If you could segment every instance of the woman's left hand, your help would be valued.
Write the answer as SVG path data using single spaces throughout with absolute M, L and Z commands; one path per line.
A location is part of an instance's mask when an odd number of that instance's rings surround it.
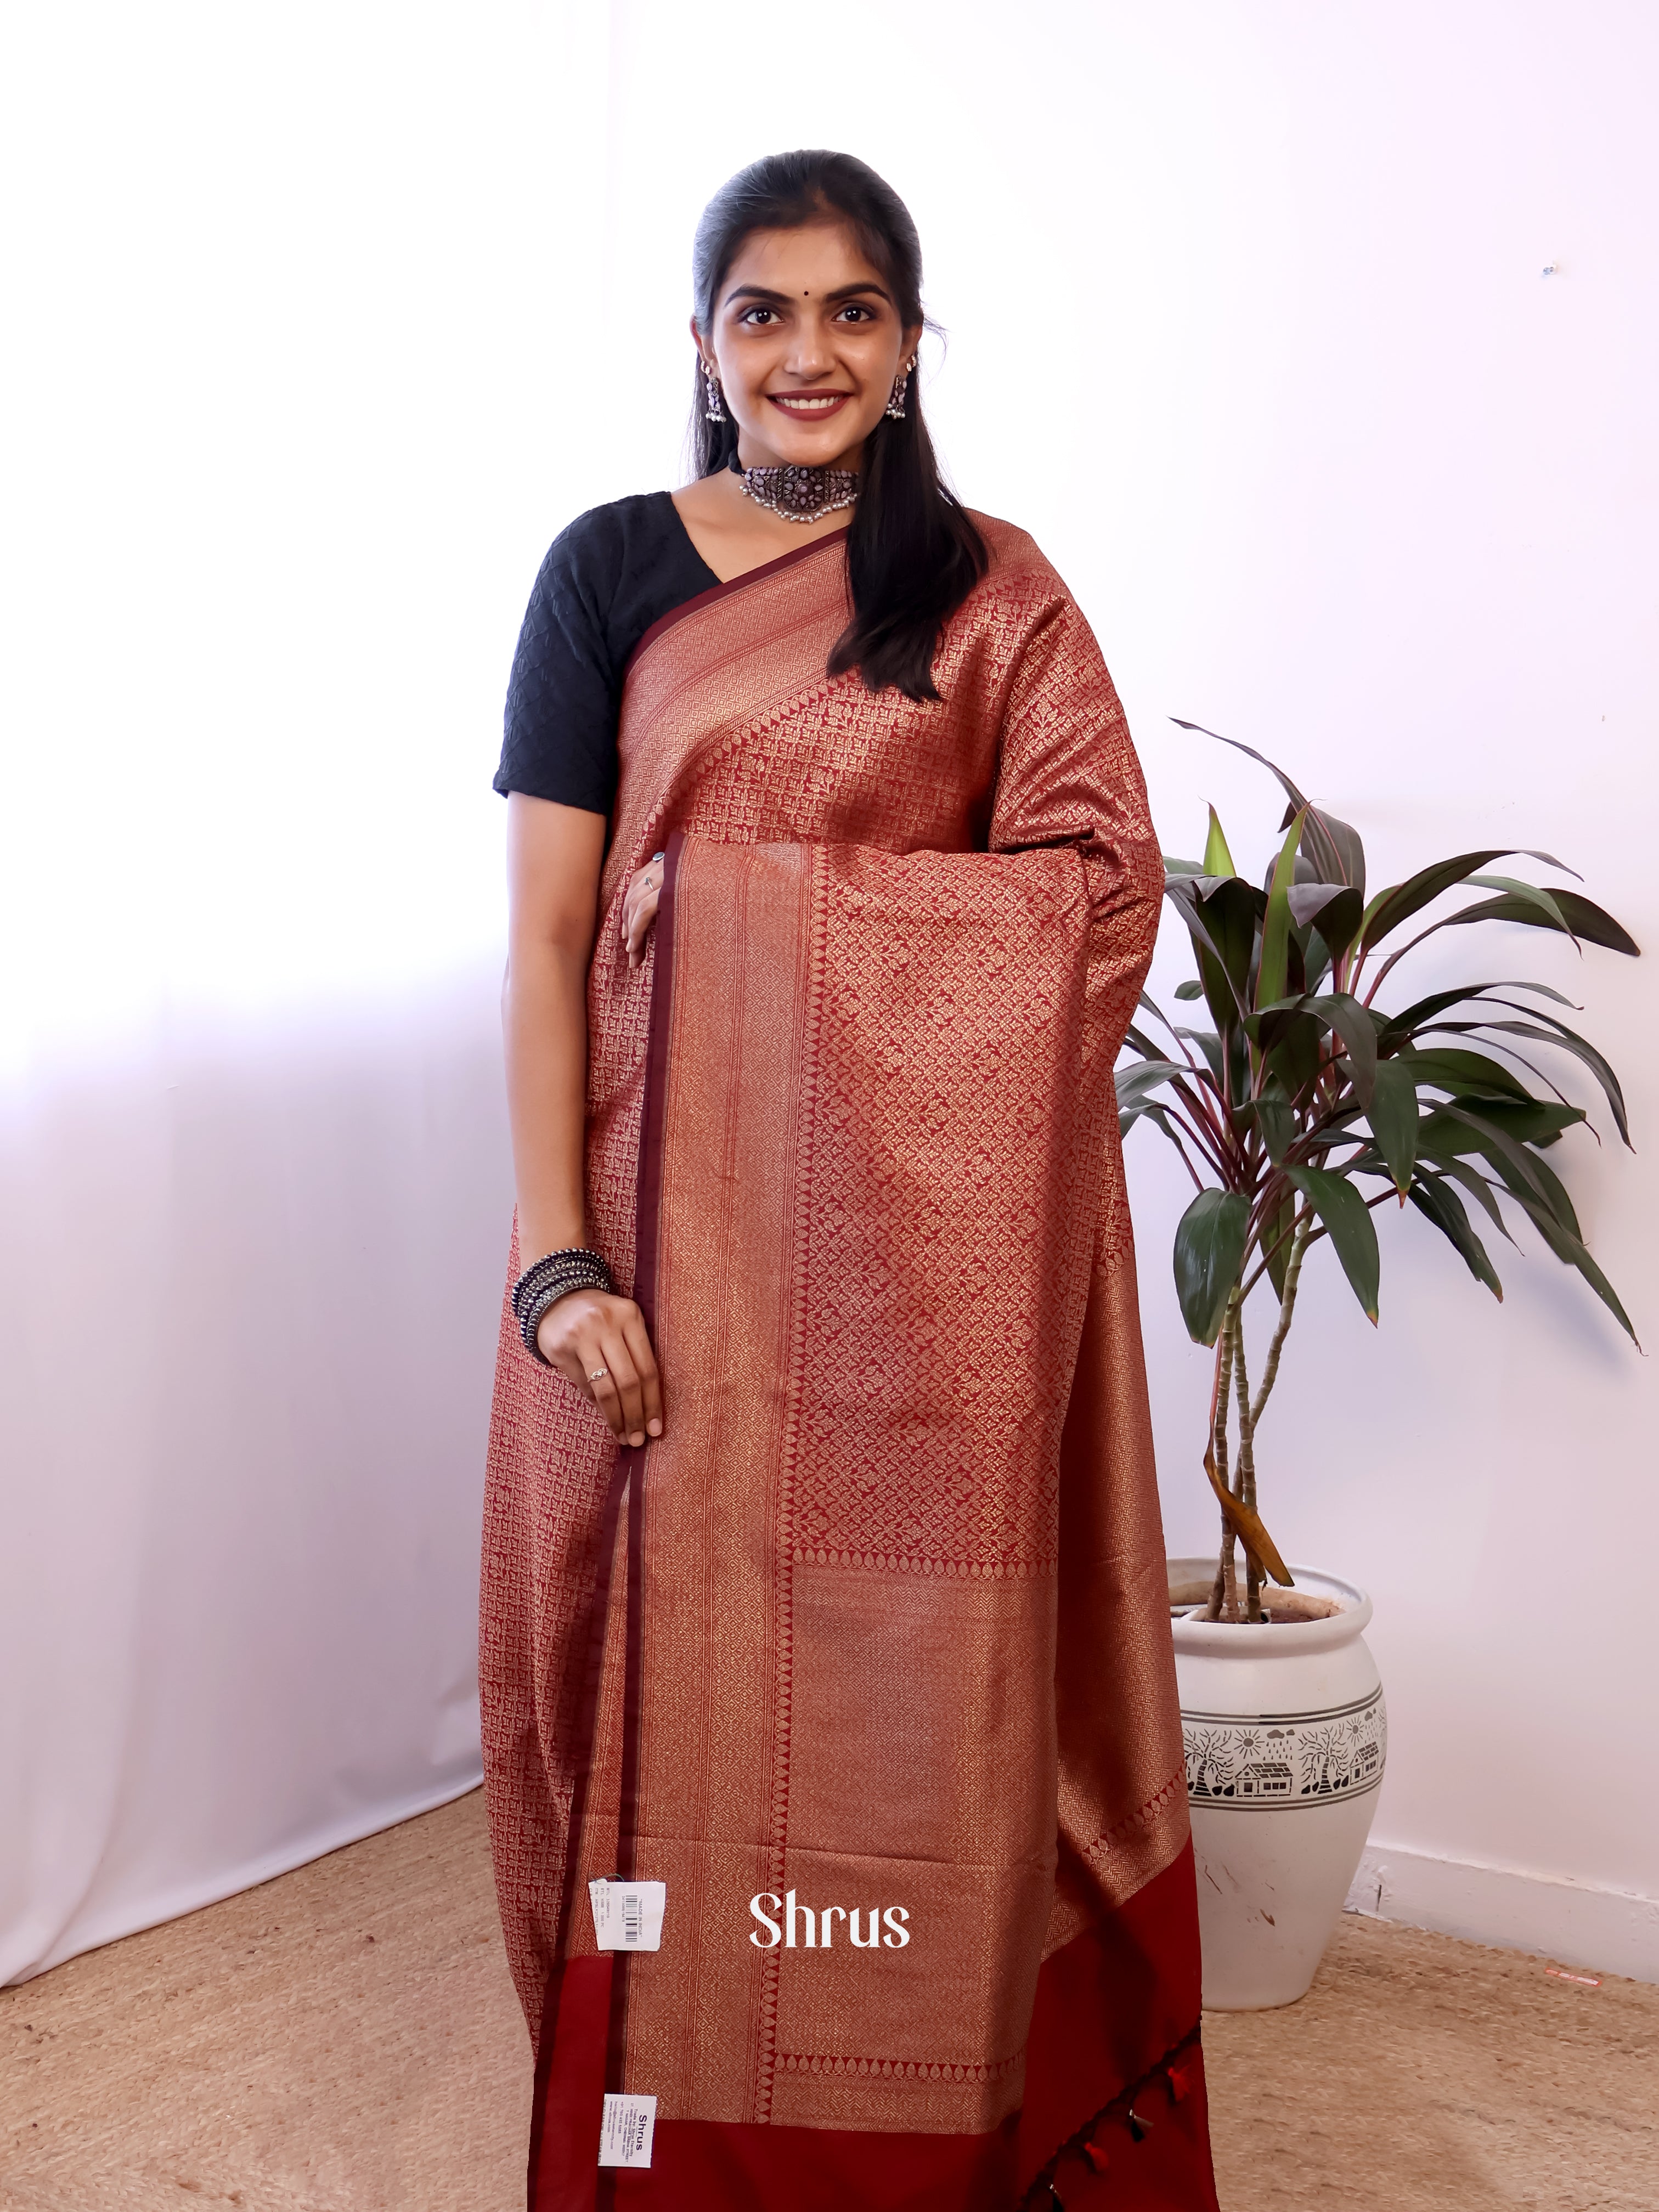
M 665 867 L 664 854 L 659 854 L 632 877 L 624 895 L 622 915 L 622 928 L 629 968 L 640 966 L 644 959 L 646 940 L 657 914 Z

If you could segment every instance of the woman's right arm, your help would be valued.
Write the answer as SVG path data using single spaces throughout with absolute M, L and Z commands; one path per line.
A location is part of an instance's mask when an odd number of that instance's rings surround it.
M 526 1267 L 544 1253 L 586 1243 L 584 1155 L 587 1048 L 586 982 L 595 932 L 606 824 L 603 815 L 513 792 L 508 798 L 509 952 L 502 1004 L 507 1078 L 517 1191 L 520 1264 Z M 642 1316 L 633 1300 L 583 1291 L 562 1297 L 542 1319 L 537 1342 L 549 1363 L 599 1407 L 617 1437 L 636 1445 L 663 1433 L 659 1378 Z

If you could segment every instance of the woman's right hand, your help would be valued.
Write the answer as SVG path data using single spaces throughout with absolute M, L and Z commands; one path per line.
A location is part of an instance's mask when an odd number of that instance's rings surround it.
M 644 866 L 635 872 L 625 890 L 622 915 L 622 931 L 629 969 L 637 968 L 644 960 L 646 941 L 657 916 L 665 870 L 665 856 L 659 852 Z
M 594 1291 L 569 1292 L 553 1304 L 541 1320 L 537 1333 L 538 1348 L 548 1363 L 595 1403 L 618 1438 L 636 1448 L 664 1433 L 659 1376 L 643 1316 L 635 1300 Z

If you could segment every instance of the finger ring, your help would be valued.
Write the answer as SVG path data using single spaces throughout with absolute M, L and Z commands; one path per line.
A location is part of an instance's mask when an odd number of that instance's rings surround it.
M 659 851 L 651 857 L 653 864 L 662 861 L 665 856 L 664 852 Z
M 592 1370 L 588 1377 L 591 1382 L 606 1378 L 608 1375 L 608 1369 L 602 1367 L 595 1370 Z

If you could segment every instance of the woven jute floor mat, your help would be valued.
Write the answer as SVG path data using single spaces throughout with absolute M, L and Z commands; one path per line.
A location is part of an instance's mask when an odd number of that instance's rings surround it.
M 0 1996 L 0 2206 L 3 2212 L 171 2212 L 229 2206 L 252 2212 L 519 2212 L 530 2088 L 527 2045 L 498 1942 L 481 1799 L 473 1796 L 217 1905 L 81 1958 Z M 1549 2206 L 1553 2212 L 1655 2212 L 1659 2206 L 1659 1989 L 1604 1978 L 1596 1987 L 1549 1976 L 1545 1961 L 1351 1917 L 1343 1922 L 1310 1997 L 1285 2011 L 1206 2020 L 1218 2166 L 1224 2212 L 1483 2212 L 1484 2208 Z

